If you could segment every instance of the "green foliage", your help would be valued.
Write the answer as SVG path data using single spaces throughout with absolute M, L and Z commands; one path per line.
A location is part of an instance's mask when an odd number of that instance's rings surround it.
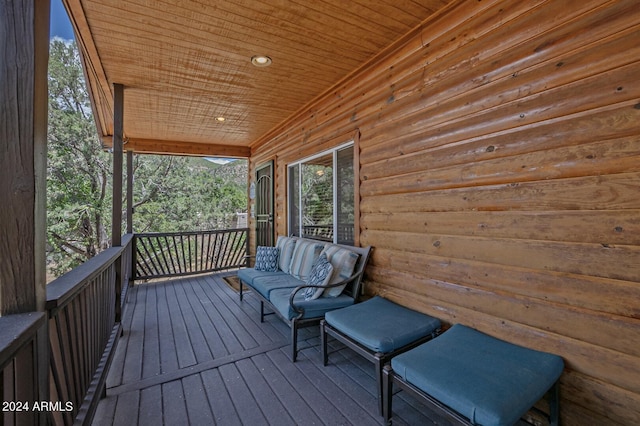
M 58 274 L 78 265 L 107 247 L 108 242 L 105 230 L 110 226 L 108 221 L 110 201 L 108 187 L 112 159 L 101 148 L 92 119 L 89 99 L 84 86 L 80 58 L 74 45 L 58 40 L 53 40 L 50 47 L 49 84 L 49 110 L 47 188 L 47 218 L 49 250 L 48 262 L 53 273 Z
M 333 223 L 333 168 L 321 165 L 305 164 L 302 170 L 302 184 L 303 214 L 303 226 L 325 225 L 329 225 Z
M 49 113 L 47 187 L 48 267 L 52 275 L 60 275 L 109 247 L 110 241 L 112 194 L 112 155 L 104 151 L 97 136 L 88 95 L 86 91 L 80 59 L 75 44 L 53 39 L 50 46 L 49 77 Z M 247 161 L 238 161 L 222 166 L 213 164 L 201 158 L 165 156 L 135 155 L 134 160 L 134 232 L 162 232 L 228 228 L 233 226 L 236 212 L 247 211 L 246 193 Z
M 210 168 L 206 160 L 200 158 L 157 156 L 135 156 L 134 171 L 134 193 L 137 197 L 134 203 L 134 231 L 139 232 L 162 232 L 222 229 L 234 226 L 237 212 L 246 211 L 247 202 L 246 195 L 246 161 L 238 161 L 227 165 Z M 235 169 L 245 170 L 242 183 L 229 179 L 229 172 Z M 157 179 L 158 174 L 166 176 L 164 180 Z

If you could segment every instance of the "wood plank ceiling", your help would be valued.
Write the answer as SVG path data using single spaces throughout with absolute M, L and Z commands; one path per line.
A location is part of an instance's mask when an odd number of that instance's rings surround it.
M 125 88 L 125 149 L 140 152 L 161 152 L 229 156 L 248 156 L 251 145 L 306 105 L 447 4 L 449 0 L 180 0 L 64 0 L 74 26 L 85 66 L 97 126 L 105 146 L 110 145 L 113 132 L 113 83 L 123 84 Z M 255 55 L 268 55 L 274 61 L 270 67 L 254 67 L 249 58 Z M 215 117 L 225 117 L 225 122 L 218 122 Z

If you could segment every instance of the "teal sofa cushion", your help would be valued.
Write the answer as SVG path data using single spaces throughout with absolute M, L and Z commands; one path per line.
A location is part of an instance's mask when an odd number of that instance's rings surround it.
M 271 291 L 275 289 L 291 289 L 306 283 L 292 276 L 281 271 L 278 271 L 269 276 L 265 275 L 254 278 L 254 279 L 251 285 L 253 289 L 262 295 L 265 299 L 269 300 Z
M 359 258 L 359 254 L 345 248 L 332 244 L 327 244 L 322 251 L 320 255 L 324 254 L 333 267 L 333 273 L 329 284 L 336 284 L 349 278 L 353 275 L 354 268 Z M 323 297 L 335 297 L 341 294 L 347 284 L 330 288 L 324 290 Z
M 384 353 L 392 352 L 417 340 L 430 335 L 440 328 L 441 323 L 438 319 L 404 307 L 379 296 L 349 307 L 329 312 L 325 315 L 326 322 L 337 330 L 375 352 Z
M 354 304 L 354 299 L 346 295 L 342 295 L 332 298 L 321 297 L 308 301 L 304 299 L 304 290 L 300 290 L 296 295 L 294 299 L 294 303 L 305 310 L 304 314 L 302 318 L 322 318 L 327 312 Z M 290 296 L 293 289 L 288 289 L 275 289 L 271 291 L 269 299 L 274 308 L 280 312 L 284 317 L 290 320 L 299 315 L 291 307 L 289 303 Z
M 278 263 L 279 269 L 286 273 L 290 273 L 290 266 L 291 260 L 295 246 L 296 242 L 296 238 L 293 237 L 279 236 L 276 243 L 276 247 L 279 251 Z
M 313 265 L 320 255 L 321 252 L 325 244 L 312 241 L 297 239 L 290 264 L 290 274 L 299 279 L 304 281 L 307 280 Z
M 551 388 L 561 375 L 564 367 L 563 360 L 559 356 L 526 348 L 503 341 L 457 323 L 442 335 L 392 359 L 391 364 L 393 370 L 405 380 L 469 419 L 474 424 L 502 426 L 514 424 Z
M 253 268 L 244 268 L 238 270 L 238 278 L 248 285 L 253 285 L 253 281 L 259 277 L 274 277 L 288 275 L 281 271 L 269 272 L 271 271 L 260 271 Z

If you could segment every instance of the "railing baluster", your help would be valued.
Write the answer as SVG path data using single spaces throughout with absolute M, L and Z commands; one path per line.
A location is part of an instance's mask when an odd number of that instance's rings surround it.
M 136 280 L 188 275 L 241 267 L 246 265 L 244 258 L 248 235 L 248 228 L 237 229 L 208 231 L 140 234 L 136 235 L 136 270 L 132 273 Z M 149 242 L 156 241 L 155 245 Z
M 179 237 L 180 245 L 180 252 L 182 255 L 181 259 L 182 261 L 182 267 L 185 269 L 181 269 L 181 272 L 187 273 L 188 271 L 186 266 L 186 262 L 184 250 L 184 235 L 180 233 Z
M 151 242 L 148 240 L 141 240 L 141 246 L 146 256 L 142 257 L 145 264 L 145 266 L 150 272 L 154 269 L 156 274 L 160 274 L 156 265 L 155 259 L 154 258 L 150 253 L 147 246 L 147 241 Z M 149 263 L 151 264 L 149 267 Z M 138 253 L 141 254 L 143 253 Z
M 204 268 L 204 262 L 206 259 L 204 254 L 205 252 L 204 245 L 205 237 L 206 233 L 205 235 L 204 233 L 200 235 L 200 249 L 199 266 L 198 270 L 203 270 Z
M 223 233 L 216 233 L 214 243 L 210 269 L 215 270 L 217 269 L 218 261 L 218 257 L 220 252 L 220 248 L 221 242 L 220 242 L 224 235 Z
M 207 243 L 207 248 L 206 255 L 204 258 L 204 266 L 203 270 L 207 270 L 210 268 L 211 250 L 211 238 L 213 234 L 212 232 L 208 232 L 206 235 Z M 204 235 L 203 237 L 203 242 L 204 240 Z

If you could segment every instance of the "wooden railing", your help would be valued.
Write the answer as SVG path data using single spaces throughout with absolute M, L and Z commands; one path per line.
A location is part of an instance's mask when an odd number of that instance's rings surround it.
M 110 248 L 47 285 L 46 312 L 34 312 L 0 317 L 0 396 L 7 405 L 0 416 L 0 424 L 52 424 L 56 425 L 87 424 L 91 422 L 100 397 L 104 393 L 106 374 L 114 354 L 118 337 L 122 330 L 120 320 L 125 306 L 127 290 L 134 277 L 139 279 L 166 276 L 174 276 L 222 270 L 245 266 L 248 243 L 248 228 L 231 230 L 161 234 L 124 235 L 121 247 Z M 48 404 L 34 409 L 34 404 Z
M 302 236 L 305 238 L 316 239 L 322 241 L 334 242 L 334 228 L 332 223 L 328 225 L 306 225 L 302 227 Z M 338 244 L 353 244 L 354 236 L 354 228 L 353 224 L 338 224 Z
M 59 402 L 72 410 L 51 411 L 51 423 L 56 424 L 86 423 L 91 421 L 100 396 L 104 390 L 107 369 L 113 356 L 121 327 L 119 316 L 125 299 L 131 260 L 132 235 L 126 235 L 122 241 L 123 246 L 108 249 L 51 283 L 47 287 L 47 308 L 49 321 L 50 361 L 50 400 Z
M 2 400 L 2 412 L 0 418 L 0 423 L 4 425 L 22 424 L 27 425 L 47 424 L 48 410 L 41 410 L 40 401 L 49 401 L 47 384 L 39 379 L 44 376 L 38 372 L 47 365 L 40 365 L 41 354 L 37 354 L 40 346 L 37 340 L 43 340 L 46 344 L 46 315 L 41 312 L 26 313 L 4 316 L 0 318 L 0 396 Z
M 248 247 L 248 228 L 237 229 L 187 232 L 135 234 L 134 259 L 135 270 L 134 279 L 138 280 L 155 278 L 180 276 L 231 269 L 245 266 Z

